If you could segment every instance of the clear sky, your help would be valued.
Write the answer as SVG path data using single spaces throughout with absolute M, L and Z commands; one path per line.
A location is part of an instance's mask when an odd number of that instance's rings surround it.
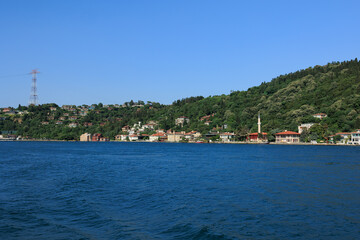
M 0 107 L 23 105 L 28 105 L 31 86 L 31 75 L 25 75 L 36 67 L 41 73 L 38 77 L 38 94 L 40 103 L 73 104 L 77 105 L 97 103 L 112 104 L 135 100 L 154 101 L 167 104 L 184 97 L 229 94 L 231 90 L 244 90 L 280 75 L 317 65 L 323 65 L 329 62 L 349 60 L 360 57 L 360 0 L 350 1 L 296 1 L 184 0 L 124 0 L 120 1 L 100 0 L 21 0 L 4 1 L 0 1 Z

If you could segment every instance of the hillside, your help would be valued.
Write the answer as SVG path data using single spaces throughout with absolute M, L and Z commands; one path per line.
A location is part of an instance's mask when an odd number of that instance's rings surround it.
M 0 120 L 0 132 L 15 131 L 19 135 L 37 138 L 60 139 L 77 139 L 82 132 L 101 132 L 106 136 L 112 138 L 121 132 L 121 127 L 139 122 L 146 123 L 152 120 L 158 122 L 160 128 L 178 130 L 196 130 L 205 133 L 215 128 L 221 131 L 225 131 L 223 127 L 227 126 L 226 131 L 235 131 L 241 137 L 252 131 L 256 131 L 257 115 L 260 111 L 263 130 L 271 134 L 286 129 L 296 131 L 299 124 L 311 122 L 321 123 L 312 131 L 322 138 L 340 131 L 351 131 L 360 127 L 360 62 L 356 59 L 350 61 L 329 63 L 323 66 L 317 66 L 280 76 L 268 82 L 264 82 L 259 86 L 250 88 L 246 91 L 235 91 L 227 95 L 213 96 L 205 98 L 200 96 L 174 101 L 173 105 L 164 105 L 157 103 L 130 102 L 122 106 L 95 104 L 91 106 L 73 106 L 69 109 L 63 109 L 54 104 L 45 104 L 40 106 L 20 107 L 16 110 L 26 114 L 8 114 L 2 113 Z M 175 125 L 175 119 L 180 116 L 187 116 L 191 121 L 182 127 Z M 329 116 L 322 120 L 313 118 L 312 114 L 321 112 L 325 113 Z M 205 116 L 210 116 L 206 119 L 208 126 L 200 119 Z M 76 123 L 77 127 L 67 127 L 71 123 Z M 51 111 L 50 107 L 57 108 Z M 62 124 L 56 124 L 61 120 Z M 85 110 L 87 114 L 82 114 Z

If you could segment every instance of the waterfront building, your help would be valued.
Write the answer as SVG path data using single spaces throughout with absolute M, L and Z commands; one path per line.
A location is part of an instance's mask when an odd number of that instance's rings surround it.
M 167 134 L 168 138 L 168 141 L 171 142 L 179 142 L 184 138 L 185 132 L 171 132 L 173 133 L 169 133 Z
M 220 133 L 219 135 L 222 142 L 229 142 L 233 140 L 235 136 L 235 134 L 234 133 L 226 132 L 224 133 Z
M 92 137 L 92 141 L 100 141 L 100 139 L 102 136 L 103 135 L 99 133 L 95 133 Z
M 117 135 L 115 136 L 115 140 L 120 141 L 126 141 L 128 136 L 130 135 L 120 134 L 122 135 Z
M 356 131 L 351 133 L 351 144 L 358 145 L 360 145 L 360 129 L 356 130 Z
M 267 139 L 267 133 L 263 132 L 261 134 L 257 133 L 252 133 L 248 134 L 247 139 L 246 137 L 247 141 L 252 142 L 267 141 L 268 137 Z
M 300 141 L 300 134 L 296 132 L 290 131 L 285 130 L 284 132 L 276 133 L 276 143 L 299 143 Z
M 149 141 L 153 142 L 160 141 L 161 141 L 162 138 L 166 137 L 166 134 L 163 132 L 159 132 L 154 134 L 153 134 L 149 136 Z
M 195 141 L 197 139 L 201 137 L 201 133 L 196 131 L 192 131 L 184 134 L 184 138 L 191 142 L 191 141 Z
M 267 141 L 267 133 L 261 132 L 261 124 L 260 111 L 258 114 L 258 121 L 257 126 L 258 124 L 258 129 L 257 133 L 250 133 L 246 138 L 247 141 L 252 142 L 262 142 Z
M 91 134 L 87 133 L 85 133 L 80 136 L 80 141 L 91 141 Z
M 138 135 L 132 134 L 133 135 L 129 135 L 129 140 L 131 141 L 135 141 L 139 140 L 139 139 Z

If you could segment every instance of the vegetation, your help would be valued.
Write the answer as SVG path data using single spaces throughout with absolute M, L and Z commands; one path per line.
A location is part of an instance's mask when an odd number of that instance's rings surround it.
M 278 77 L 269 82 L 264 82 L 259 86 L 250 88 L 246 91 L 233 91 L 228 95 L 212 96 L 205 98 L 201 96 L 188 98 L 175 101 L 170 105 L 164 105 L 157 103 L 140 101 L 136 102 L 132 101 L 125 103 L 122 107 L 106 106 L 100 103 L 90 106 L 73 106 L 73 110 L 66 110 L 59 107 L 55 104 L 48 104 L 26 107 L 20 106 L 15 110 L 29 112 L 22 115 L 16 114 L 12 115 L 4 114 L 0 115 L 0 132 L 17 131 L 17 135 L 27 136 L 37 138 L 70 140 L 77 139 L 84 132 L 94 133 L 98 132 L 107 137 L 112 138 L 121 132 L 121 128 L 126 125 L 130 126 L 138 122 L 146 123 L 152 120 L 158 122 L 158 127 L 165 130 L 186 131 L 197 130 L 204 134 L 215 129 L 219 131 L 234 131 L 239 139 L 243 138 L 247 133 L 257 131 L 257 114 L 261 112 L 262 130 L 269 133 L 269 139 L 273 139 L 273 135 L 277 132 L 285 130 L 297 131 L 297 126 L 303 123 L 316 123 L 312 128 L 301 136 L 304 141 L 314 140 L 319 141 L 326 140 L 328 136 L 340 131 L 350 131 L 360 128 L 360 62 L 356 59 L 350 61 L 330 63 L 324 66 L 316 66 Z M 191 120 L 182 126 L 175 126 L 175 119 L 180 116 L 186 116 Z M 324 112 L 329 116 L 322 120 L 312 117 L 312 113 Z M 78 123 L 77 127 L 68 127 L 71 122 Z M 81 116 L 81 111 L 88 111 L 86 116 Z M 49 107 L 56 107 L 56 111 L 51 111 Z M 77 116 L 76 120 L 71 120 L 70 116 Z M 62 124 L 56 124 L 62 116 Z M 200 119 L 205 116 L 209 116 L 205 121 Z M 92 127 L 86 124 L 92 122 Z

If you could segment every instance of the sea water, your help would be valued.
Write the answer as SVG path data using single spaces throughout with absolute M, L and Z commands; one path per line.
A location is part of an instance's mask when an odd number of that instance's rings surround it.
M 360 239 L 360 147 L 342 146 L 289 146 L 267 145 L 151 143 L 127 143 L 39 142 L 0 142 L 0 239 L 191 239 Z

